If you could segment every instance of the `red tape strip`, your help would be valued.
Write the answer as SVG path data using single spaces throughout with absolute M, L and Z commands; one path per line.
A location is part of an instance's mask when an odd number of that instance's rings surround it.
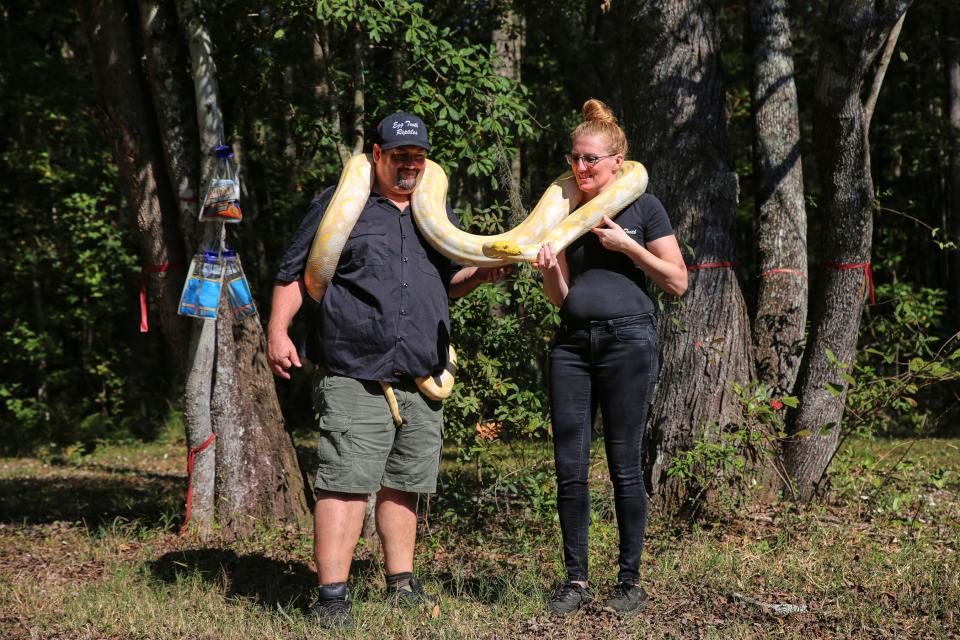
M 837 270 L 848 270 L 863 269 L 864 273 L 864 277 L 869 290 L 869 297 L 871 305 L 876 303 L 875 296 L 871 262 L 850 263 L 825 262 L 824 266 Z
M 215 434 L 211 432 L 207 440 L 198 446 L 188 450 L 187 462 L 188 480 L 186 499 L 186 514 L 185 519 L 180 531 L 181 536 L 185 532 L 192 516 L 192 496 L 193 490 L 192 486 L 193 472 L 196 456 L 210 446 L 215 440 Z
M 139 295 L 141 323 L 140 324 L 140 332 L 145 333 L 149 332 L 147 302 L 147 288 L 146 273 L 162 273 L 185 265 L 183 261 L 178 262 L 166 263 L 158 265 L 153 265 L 142 267 L 140 277 L 140 290 Z
M 733 268 L 736 264 L 733 262 L 725 261 L 723 262 L 713 262 L 697 264 L 687 264 L 686 267 L 688 271 L 696 271 L 717 268 Z
M 796 269 L 784 268 L 775 268 L 762 272 L 760 275 L 761 278 L 777 274 L 788 274 L 795 275 L 802 278 L 807 279 L 807 274 L 802 271 Z

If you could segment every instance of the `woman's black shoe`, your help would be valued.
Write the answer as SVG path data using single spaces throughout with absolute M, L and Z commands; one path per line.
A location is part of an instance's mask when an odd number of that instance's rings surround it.
M 637 584 L 627 583 L 618 583 L 611 591 L 604 603 L 602 609 L 620 615 L 632 613 L 638 613 L 643 610 L 647 602 L 647 595 L 644 589 Z
M 559 585 L 547 603 L 547 607 L 550 612 L 557 615 L 567 615 L 575 612 L 593 600 L 593 597 L 586 588 L 575 582 L 570 581 L 566 581 Z

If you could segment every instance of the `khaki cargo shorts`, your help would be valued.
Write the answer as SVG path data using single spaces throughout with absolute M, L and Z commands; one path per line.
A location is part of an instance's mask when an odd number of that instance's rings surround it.
M 380 383 L 318 372 L 313 378 L 313 400 L 319 416 L 318 469 L 315 482 L 315 489 L 336 492 L 363 494 L 376 492 L 381 486 L 416 493 L 435 493 L 442 442 L 442 402 L 426 399 L 412 382 L 395 384 L 394 390 L 404 423 L 396 428 Z

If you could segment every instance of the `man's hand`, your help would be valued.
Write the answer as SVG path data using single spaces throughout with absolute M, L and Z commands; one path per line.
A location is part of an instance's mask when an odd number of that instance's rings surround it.
M 621 226 L 617 224 L 605 215 L 601 224 L 591 230 L 595 234 L 598 236 L 601 244 L 604 248 L 613 251 L 624 252 L 633 242 Z
M 268 334 L 267 349 L 267 360 L 271 370 L 274 374 L 285 379 L 291 379 L 288 369 L 292 366 L 299 368 L 302 366 L 295 347 L 293 343 L 286 332 L 272 332 Z

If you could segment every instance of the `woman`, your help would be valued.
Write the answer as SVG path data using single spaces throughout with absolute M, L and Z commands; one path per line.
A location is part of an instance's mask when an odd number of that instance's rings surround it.
M 546 296 L 559 307 L 562 323 L 550 355 L 550 393 L 560 519 L 567 577 L 549 600 L 548 609 L 555 614 L 572 614 L 594 598 L 588 588 L 588 534 L 590 507 L 587 483 L 591 428 L 597 408 L 602 411 L 606 453 L 613 486 L 620 542 L 618 583 L 604 601 L 604 609 L 621 614 L 641 611 L 647 598 L 639 582 L 639 567 L 647 516 L 647 496 L 640 462 L 644 427 L 658 371 L 657 338 L 652 302 L 644 290 L 645 276 L 666 293 L 681 296 L 687 288 L 687 273 L 672 227 L 663 206 L 653 195 L 644 194 L 623 210 L 614 222 L 608 218 L 558 255 L 548 243 L 539 252 L 535 265 L 542 271 Z M 627 140 L 611 111 L 603 102 L 591 99 L 583 105 L 583 121 L 571 134 L 571 152 L 566 157 L 586 203 L 613 183 L 627 152 Z

